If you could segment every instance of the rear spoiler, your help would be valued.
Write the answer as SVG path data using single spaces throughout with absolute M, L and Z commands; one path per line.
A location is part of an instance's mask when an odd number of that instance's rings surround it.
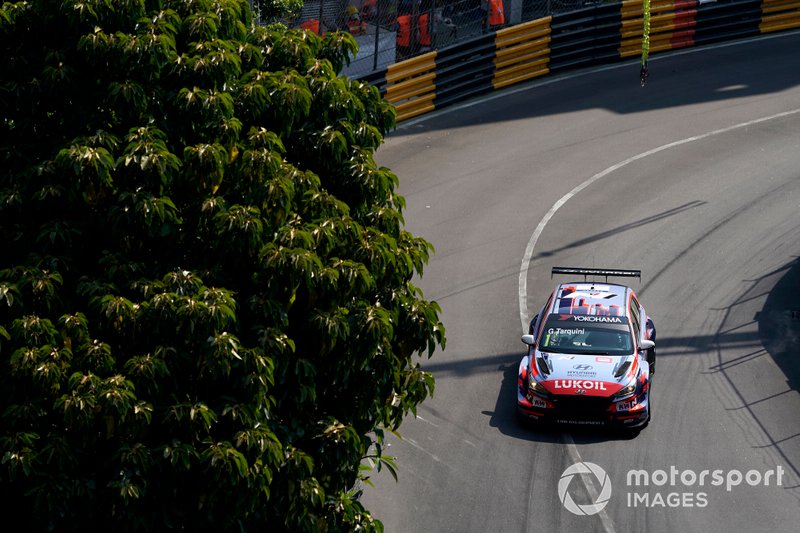
M 551 271 L 551 279 L 555 274 L 564 275 L 583 275 L 585 282 L 589 276 L 604 276 L 607 282 L 609 277 L 635 277 L 641 279 L 641 270 L 610 269 L 606 269 L 571 267 L 553 267 Z

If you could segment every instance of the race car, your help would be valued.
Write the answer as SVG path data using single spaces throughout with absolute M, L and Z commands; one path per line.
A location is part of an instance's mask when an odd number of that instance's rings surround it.
M 518 376 L 517 412 L 525 421 L 585 425 L 609 425 L 641 429 L 649 423 L 652 409 L 650 393 L 655 366 L 655 326 L 631 287 L 607 282 L 610 277 L 641 277 L 640 270 L 553 267 L 551 275 L 583 276 L 583 280 L 558 284 L 544 306 L 531 322 L 528 334 L 522 336 L 522 341 L 529 346 L 527 353 L 520 362 Z

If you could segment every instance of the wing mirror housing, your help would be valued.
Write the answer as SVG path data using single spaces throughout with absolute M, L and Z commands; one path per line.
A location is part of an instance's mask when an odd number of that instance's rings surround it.
M 655 347 L 655 342 L 651 340 L 647 339 L 640 341 L 639 346 L 639 350 L 647 350 L 651 349 Z
M 522 335 L 521 340 L 524 343 L 530 346 L 535 346 L 535 336 L 530 334 L 529 334 Z

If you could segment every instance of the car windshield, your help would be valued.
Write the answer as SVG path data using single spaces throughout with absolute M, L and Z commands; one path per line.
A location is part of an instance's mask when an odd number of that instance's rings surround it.
M 540 338 L 538 347 L 540 351 L 574 354 L 627 355 L 633 352 L 633 345 L 630 327 L 626 318 L 615 316 L 575 315 L 566 315 L 552 314 L 547 318 Z

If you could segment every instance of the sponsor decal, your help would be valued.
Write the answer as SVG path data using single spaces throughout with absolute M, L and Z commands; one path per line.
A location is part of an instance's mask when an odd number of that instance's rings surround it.
M 562 360 L 572 360 L 576 357 L 573 355 L 562 355 L 557 359 Z
M 604 323 L 623 324 L 624 322 L 622 317 L 614 316 L 590 315 L 573 315 L 559 314 L 559 320 L 564 321 L 589 322 L 592 323 Z
M 577 378 L 593 378 L 597 376 L 597 372 L 591 371 L 587 372 L 581 371 L 567 371 L 567 376 Z
M 594 291 L 589 295 L 598 296 L 603 294 L 601 293 L 608 293 L 610 290 L 610 286 L 606 285 L 586 284 L 576 284 L 575 288 L 577 291 L 581 291 L 585 292 L 590 291 Z
M 586 330 L 583 328 L 560 328 L 549 328 L 547 333 L 551 334 L 562 335 L 581 335 L 586 333 Z
M 617 411 L 619 412 L 623 412 L 630 411 L 631 407 L 636 403 L 634 402 L 619 402 L 615 405 L 617 405 Z
M 567 371 L 567 376 L 575 378 L 593 378 L 597 376 L 597 372 L 593 371 L 593 366 L 586 364 L 576 364 L 572 366 L 574 370 Z
M 532 396 L 531 399 L 531 405 L 534 407 L 543 409 L 546 408 L 546 402 L 542 399 L 536 396 Z
M 585 378 L 559 378 L 542 382 L 543 386 L 552 394 L 570 395 L 583 394 L 587 396 L 608 396 L 620 390 L 623 387 L 618 383 L 602 381 L 597 379 Z M 575 392 L 582 389 L 583 393 Z
M 595 362 L 602 363 L 612 363 L 613 361 L 613 359 L 609 357 L 595 357 Z
M 586 380 L 563 379 L 561 380 L 555 380 L 553 385 L 555 389 L 566 389 L 570 390 L 575 389 L 581 389 L 603 391 L 607 391 L 606 383 L 600 381 Z

